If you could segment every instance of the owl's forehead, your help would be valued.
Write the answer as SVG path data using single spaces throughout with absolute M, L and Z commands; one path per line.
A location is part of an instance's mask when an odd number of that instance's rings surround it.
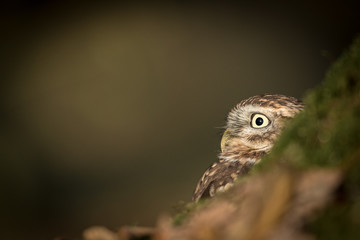
M 302 110 L 303 106 L 302 102 L 293 97 L 289 97 L 282 95 L 274 95 L 269 94 L 265 95 L 259 95 L 251 97 L 242 101 L 233 108 L 230 112 L 228 116 L 227 123 L 228 127 L 241 127 L 248 124 L 250 120 L 252 115 L 256 113 L 260 113 L 265 115 L 272 121 L 278 118 L 291 118 L 295 116 L 298 112 Z
M 242 120 L 247 122 L 251 116 L 252 115 L 256 113 L 261 113 L 270 117 L 283 115 L 283 113 L 284 109 L 279 108 L 275 108 L 267 106 L 268 107 L 253 105 L 249 105 L 241 106 L 237 105 L 229 114 L 229 120 L 240 121 Z
M 275 102 L 268 102 L 261 104 L 252 103 L 244 104 L 242 102 L 235 106 L 229 114 L 228 117 L 228 124 L 238 126 L 247 123 L 250 119 L 252 115 L 256 113 L 260 113 L 266 115 L 270 120 L 274 120 L 276 118 L 292 118 L 302 109 L 303 105 L 299 101 L 297 105 L 290 102 L 283 103 L 281 102 L 273 103 Z
M 295 106 L 300 106 L 303 104 L 299 100 L 295 98 L 277 94 L 266 94 L 264 95 L 257 95 L 241 101 L 237 106 L 238 107 L 249 106 L 256 106 L 265 107 L 278 108 L 289 107 L 291 108 Z
M 274 94 L 267 94 L 265 95 L 257 95 L 244 100 L 237 104 L 230 113 L 229 116 L 232 115 L 242 117 L 248 117 L 249 114 L 256 113 L 261 113 L 265 114 L 267 113 L 274 114 L 274 116 L 292 117 L 301 110 L 303 106 L 302 102 L 295 98 L 282 95 Z

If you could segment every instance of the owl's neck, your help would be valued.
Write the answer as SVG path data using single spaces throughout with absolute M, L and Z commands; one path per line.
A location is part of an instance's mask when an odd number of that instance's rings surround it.
M 265 148 L 259 148 L 261 149 L 254 148 L 241 144 L 235 144 L 226 147 L 223 152 L 221 152 L 219 156 L 219 160 L 234 162 L 239 162 L 244 164 L 246 163 L 250 163 L 254 164 L 260 161 L 262 157 L 270 151 L 272 146 L 269 146 Z

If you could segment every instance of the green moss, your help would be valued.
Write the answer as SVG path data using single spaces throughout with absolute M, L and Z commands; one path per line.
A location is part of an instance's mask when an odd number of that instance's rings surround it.
M 204 199 L 197 202 L 192 202 L 179 207 L 179 208 L 176 213 L 172 219 L 172 222 L 174 226 L 179 226 L 183 224 L 191 215 L 202 207 L 205 206 L 208 201 L 209 200 Z

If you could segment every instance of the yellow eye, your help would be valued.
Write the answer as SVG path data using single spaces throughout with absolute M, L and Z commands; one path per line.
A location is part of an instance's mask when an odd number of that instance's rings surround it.
M 251 126 L 254 128 L 262 128 L 268 126 L 270 122 L 268 118 L 265 115 L 261 114 L 254 114 L 252 117 L 251 122 Z

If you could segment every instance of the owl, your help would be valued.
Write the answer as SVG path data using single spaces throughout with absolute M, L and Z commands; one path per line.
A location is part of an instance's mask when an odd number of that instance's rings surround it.
M 292 118 L 304 108 L 302 102 L 292 97 L 288 97 L 283 95 L 265 94 L 267 95 L 259 95 L 251 97 L 242 101 L 231 110 L 227 118 L 226 129 L 221 140 L 221 152 L 218 157 L 218 161 L 212 164 L 203 174 L 197 185 L 192 198 L 193 201 L 197 201 L 202 198 L 213 197 L 217 192 L 224 191 L 232 185 L 235 179 L 244 175 L 271 150 L 275 141 L 281 133 L 287 121 Z

